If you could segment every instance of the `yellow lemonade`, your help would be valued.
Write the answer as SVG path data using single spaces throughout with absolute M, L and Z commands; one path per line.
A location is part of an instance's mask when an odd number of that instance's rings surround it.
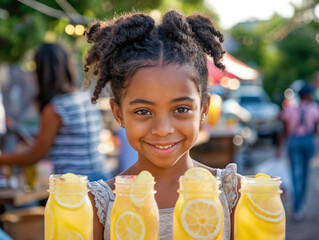
M 88 193 L 87 182 L 88 184 L 87 176 L 81 175 L 77 175 L 70 173 L 60 175 L 51 175 L 50 178 L 50 190 L 49 188 L 50 195 L 45 208 L 45 240 L 93 240 L 93 211 L 91 203 L 87 193 Z
M 115 179 L 115 190 L 114 192 L 116 196 L 111 213 L 111 240 L 155 240 L 159 239 L 159 213 L 157 204 L 154 197 L 155 192 L 154 187 L 155 182 L 153 176 L 147 171 L 142 171 L 138 176 L 117 176 Z
M 175 205 L 174 214 L 174 240 L 191 240 L 195 239 L 208 240 L 223 240 L 224 215 L 221 203 L 219 197 L 220 192 L 219 188 L 220 180 L 212 175 L 207 169 L 196 167 L 195 168 L 189 169 L 180 179 L 179 197 Z
M 279 177 L 270 177 L 267 175 L 258 173 L 255 177 L 242 177 L 241 184 L 241 196 L 237 204 L 235 212 L 235 225 L 234 232 L 236 240 L 281 240 L 285 239 L 285 211 L 280 196 L 281 191 L 280 186 L 281 182 Z

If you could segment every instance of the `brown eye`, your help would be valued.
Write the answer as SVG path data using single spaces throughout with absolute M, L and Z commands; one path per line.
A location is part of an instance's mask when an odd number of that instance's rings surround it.
M 151 115 L 151 113 L 146 109 L 141 109 L 135 112 L 135 113 L 139 115 Z
M 187 107 L 179 107 L 174 111 L 177 113 L 186 113 L 191 110 Z

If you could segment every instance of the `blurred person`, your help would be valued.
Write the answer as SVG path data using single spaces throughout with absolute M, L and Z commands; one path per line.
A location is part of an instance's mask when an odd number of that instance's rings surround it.
M 279 136 L 276 152 L 276 156 L 280 157 L 281 147 L 284 140 L 287 142 L 287 146 L 288 156 L 290 161 L 293 190 L 293 217 L 296 222 L 300 221 L 304 218 L 305 212 L 305 199 L 310 161 L 314 153 L 315 148 L 314 139 L 317 124 L 319 120 L 319 107 L 313 99 L 313 89 L 309 84 L 305 84 L 299 91 L 298 94 L 300 98 L 300 102 L 299 106 L 295 106 L 284 109 L 279 116 L 283 124 L 283 129 Z
M 0 87 L 0 137 L 5 134 L 6 130 L 5 116 L 5 112 L 2 99 L 2 95 L 1 86 Z M 1 154 L 1 150 L 0 148 L 0 152 Z
M 3 140 L 3 136 L 6 132 L 6 127 L 5 110 L 3 104 L 2 97 L 1 84 L 0 87 L 0 154 L 1 156 Z M 7 181 L 3 180 L 5 179 L 5 175 L 3 170 L 0 166 L 0 187 L 5 186 L 7 186 Z M 1 227 L 0 229 L 0 238 L 1 236 Z M 2 239 L 1 237 L 0 239 Z
M 313 76 L 313 85 L 315 89 L 314 90 L 314 98 L 317 103 L 319 103 L 319 70 L 315 72 Z
M 132 148 L 128 141 L 126 134 L 126 132 L 124 128 L 121 127 L 117 130 L 116 134 L 119 138 L 120 140 L 119 163 L 119 172 L 122 172 L 133 165 L 136 161 L 138 159 L 138 155 L 136 151 Z
M 39 131 L 35 142 L 28 151 L 21 153 L 0 155 L 0 165 L 29 165 L 34 164 L 40 160 L 45 158 L 51 161 L 54 167 L 53 174 L 61 174 L 70 172 L 78 174 L 88 175 L 90 181 L 102 179 L 106 180 L 109 178 L 105 163 L 106 157 L 98 151 L 98 147 L 100 140 L 100 132 L 103 128 L 101 115 L 97 108 L 90 103 L 90 93 L 79 90 L 75 75 L 75 68 L 70 61 L 68 53 L 58 44 L 54 44 L 44 43 L 35 54 L 36 74 L 39 91 L 36 100 L 40 111 L 41 117 Z

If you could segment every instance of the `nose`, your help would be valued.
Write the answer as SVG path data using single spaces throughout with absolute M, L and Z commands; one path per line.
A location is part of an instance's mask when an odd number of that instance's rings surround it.
M 153 123 L 151 133 L 155 135 L 161 136 L 161 137 L 165 136 L 174 132 L 174 127 L 172 123 L 172 121 L 169 116 L 159 116 L 155 118 Z

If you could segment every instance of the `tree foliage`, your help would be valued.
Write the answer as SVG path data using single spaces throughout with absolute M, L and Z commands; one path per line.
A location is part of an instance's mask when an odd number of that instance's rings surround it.
M 285 38 L 277 44 L 277 59 L 274 59 L 274 64 L 265 67 L 265 86 L 269 92 L 278 91 L 283 92 L 294 81 L 300 79 L 308 81 L 312 80 L 313 73 L 319 69 L 318 61 L 319 57 L 319 49 L 318 42 L 316 42 L 316 36 L 317 32 L 305 25 L 294 30 Z
M 259 70 L 263 76 L 263 84 L 270 96 L 275 97 L 278 93 L 282 94 L 287 87 L 295 80 L 300 79 L 311 81 L 313 73 L 319 69 L 318 61 L 319 55 L 318 35 L 319 25 L 318 21 L 303 21 L 291 27 L 292 19 L 284 19 L 275 14 L 270 20 L 259 22 L 252 22 L 238 25 L 229 31 L 233 37 L 239 44 L 238 50 L 232 53 L 235 56 L 247 63 L 253 63 L 254 66 L 258 66 Z M 281 99 L 273 99 L 278 101 Z
M 34 0 L 50 7 L 53 11 L 57 10 L 63 13 L 63 8 L 57 2 L 66 2 L 70 4 L 75 11 L 86 18 L 80 18 L 74 17 L 70 14 L 64 14 L 63 16 L 55 17 L 49 16 L 38 11 L 18 1 L 6 0 L 1 0 L 0 5 L 0 62 L 16 62 L 22 60 L 27 51 L 38 45 L 45 39 L 62 41 L 83 53 L 89 47 L 85 43 L 84 37 L 67 36 L 63 30 L 68 23 L 75 24 L 79 23 L 86 25 L 96 19 L 111 19 L 116 15 L 134 10 L 149 12 L 155 9 L 163 12 L 171 8 L 179 9 L 188 14 L 195 11 L 199 11 L 204 12 L 208 15 L 216 19 L 216 15 L 204 6 L 204 0 L 129 0 L 69 0 L 65 1 L 49 0 Z
M 9 14 L 9 17 L 4 19 L 0 19 L 0 61 L 15 62 L 31 48 L 35 46 L 42 38 L 47 28 L 46 23 L 52 19 L 42 14 L 32 11 L 27 7 L 23 5 L 16 1 L 2 0 L 1 3 L 0 8 L 8 14 Z M 10 8 L 10 11 L 6 10 Z

